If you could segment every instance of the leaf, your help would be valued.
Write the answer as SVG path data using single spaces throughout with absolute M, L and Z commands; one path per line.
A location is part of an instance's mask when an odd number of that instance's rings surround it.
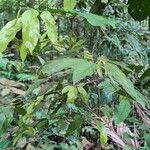
M 15 105 L 17 106 L 14 107 L 14 111 L 18 113 L 18 114 L 25 115 L 26 113 L 26 111 L 23 107 Z
M 7 140 L 2 140 L 4 141 L 0 141 L 0 150 L 3 150 L 8 148 L 8 147 L 11 143 L 11 141 Z
M 84 51 L 84 59 L 93 61 L 93 55 L 88 51 Z
M 129 100 L 125 98 L 121 99 L 121 100 L 118 106 L 117 107 L 116 111 L 114 113 L 114 119 L 117 124 L 118 124 L 124 121 L 128 116 L 131 110 L 131 106 Z
M 34 90 L 40 86 L 40 84 L 45 80 L 42 79 L 38 79 L 40 80 L 36 80 L 33 84 L 29 86 L 28 90 L 26 91 L 26 95 L 27 95 L 31 94 Z
M 36 148 L 29 143 L 26 148 L 26 150 L 36 150 Z
M 4 58 L 0 58 L 0 67 L 1 69 L 5 69 L 6 70 L 7 65 L 9 61 L 8 59 Z
M 104 4 L 108 3 L 108 0 L 102 0 L 102 3 L 106 3 Z
M 25 91 L 12 87 L 10 89 L 13 93 L 24 96 L 25 95 Z
M 10 106 L 5 107 L 3 106 L 1 107 L 0 108 L 0 113 L 3 113 L 5 116 L 7 120 L 7 124 L 11 123 L 13 120 L 13 111 Z
M 22 47 L 20 50 L 20 54 L 21 60 L 25 61 L 24 60 L 26 59 L 27 55 L 27 50 L 26 49 Z
M 144 123 L 145 125 L 150 126 L 150 119 L 148 115 L 144 112 L 143 108 L 142 108 L 136 103 L 134 103 L 134 105 L 136 109 L 136 111 L 139 117 Z M 149 111 L 146 109 L 145 107 L 145 111 Z
M 20 80 L 18 81 L 32 81 L 36 79 L 37 79 L 37 75 L 35 74 L 29 74 L 25 73 L 21 73 L 16 75 L 18 77 L 16 78 Z
M 106 79 L 106 80 L 101 82 L 98 86 L 100 88 L 101 92 L 101 102 L 105 104 L 110 103 L 113 99 L 113 94 L 121 89 L 117 86 L 112 84 L 110 80 L 111 79 Z
M 3 97 L 10 94 L 10 89 L 6 88 L 5 88 L 0 92 L 2 93 L 0 93 L 2 97 Z
M 107 18 L 106 18 L 102 16 L 94 15 L 96 14 L 89 13 L 85 12 L 87 13 L 78 13 L 78 15 L 85 18 L 86 20 L 87 18 L 87 20 L 91 25 L 96 26 L 104 26 L 109 25 L 113 27 L 114 29 L 117 23 L 118 22 L 113 19 Z
M 19 18 L 14 20 L 13 20 L 9 22 L 4 26 L 0 32 L 0 53 L 1 53 L 6 49 L 8 44 L 9 44 L 9 42 L 15 38 L 16 33 L 20 30 L 21 30 L 21 19 Z
M 73 86 L 67 85 L 69 86 L 64 87 L 62 91 L 62 94 L 69 92 L 69 89 Z
M 20 51 L 22 60 L 24 61 L 29 50 L 32 55 L 32 53 L 35 48 L 35 47 L 37 44 L 39 38 L 40 32 L 40 26 L 39 22 L 38 17 L 37 17 L 39 13 L 37 13 L 39 12 L 33 9 L 32 9 L 25 11 L 22 15 L 21 19 L 22 23 L 22 35 L 23 41 Z
M 0 114 L 0 134 L 1 132 L 1 131 L 5 122 L 6 119 L 5 114 L 1 113 Z
M 48 36 L 52 43 L 57 43 L 58 37 L 58 32 L 56 23 L 53 16 L 52 16 L 50 12 L 46 11 L 44 11 L 41 13 L 41 17 L 43 21 L 44 21 Z
M 1 84 L 7 87 L 21 87 L 25 85 L 23 83 L 12 80 L 9 80 L 5 78 L 0 78 L 0 84 Z
M 140 54 L 142 50 L 141 44 L 140 46 L 140 41 L 134 36 L 130 34 L 127 34 L 128 41 L 132 47 L 134 51 L 140 52 L 138 53 Z
M 145 107 L 145 102 L 147 101 L 141 93 L 140 93 L 135 89 L 133 84 L 125 75 L 117 66 L 108 62 L 107 61 L 104 65 L 105 71 L 106 73 L 112 81 L 114 80 L 116 82 L 131 96 L 134 100 L 138 102 L 144 107 Z M 113 84 L 115 83 L 113 82 L 112 82 Z
M 97 128 L 100 133 L 100 141 L 101 145 L 105 145 L 106 144 L 108 140 L 106 128 L 103 123 L 97 120 L 96 123 Z
M 109 60 L 109 62 L 118 66 L 125 70 L 127 72 L 132 72 L 133 70 L 128 67 L 128 65 L 123 62 L 113 61 Z
M 13 119 L 13 112 L 11 108 L 12 107 L 7 107 L 1 106 L 0 109 L 0 134 L 1 134 L 5 131 L 12 121 Z
M 82 86 L 78 86 L 77 88 L 82 100 L 86 103 L 87 103 L 88 99 L 88 94 Z
M 95 67 L 94 64 L 91 63 L 87 61 L 87 63 L 84 59 L 83 63 L 81 60 L 81 63 L 77 64 L 73 67 L 73 82 L 74 84 L 81 80 L 82 79 L 83 79 L 87 76 L 91 76 L 94 72 Z
M 64 10 L 67 11 L 72 11 L 74 8 L 76 4 L 76 0 L 64 0 Z
M 80 51 L 80 50 L 84 48 L 84 45 L 85 41 L 84 40 L 80 40 L 78 41 L 73 45 L 69 51 L 69 53 L 76 53 Z
M 131 147 L 127 145 L 126 144 L 123 148 L 123 150 L 133 150 L 132 147 Z
M 78 92 L 76 87 L 72 86 L 66 86 L 62 91 L 62 93 L 67 93 L 67 102 L 70 103 L 74 103 L 74 102 L 77 98 L 77 96 Z
M 150 135 L 146 133 L 144 134 L 144 138 L 146 142 L 147 147 L 150 148 Z
M 112 38 L 108 37 L 106 38 L 119 48 L 120 52 L 122 49 L 121 42 L 118 37 L 117 35 L 113 35 L 113 37 Z
M 20 139 L 24 136 L 22 135 L 34 135 L 35 133 L 35 131 L 33 127 L 27 127 L 23 129 L 22 130 L 22 131 L 17 133 L 15 137 L 14 135 L 13 141 L 13 145 L 17 145 L 16 144 L 19 140 Z
M 17 147 L 21 149 L 23 149 L 23 146 L 24 148 L 27 144 L 27 140 L 26 137 L 23 137 L 19 139 L 16 146 Z
M 59 59 L 53 60 L 47 63 L 45 63 L 45 64 L 41 69 L 42 72 L 47 74 L 51 75 L 64 69 L 69 69 L 69 68 L 73 69 L 73 81 L 74 85 L 76 83 L 87 76 L 91 76 L 94 72 L 96 68 L 95 64 L 92 63 L 87 61 L 88 60 L 73 58 L 63 58 Z
M 75 120 L 70 124 L 66 132 L 66 136 L 68 136 L 75 132 L 76 130 L 80 129 L 82 124 L 82 120 L 83 120 L 81 116 L 75 116 Z
M 102 89 L 108 93 L 106 94 L 112 93 L 112 94 L 121 89 L 116 85 L 113 85 L 109 79 L 104 80 L 106 81 L 101 82 L 98 86 L 101 90 Z

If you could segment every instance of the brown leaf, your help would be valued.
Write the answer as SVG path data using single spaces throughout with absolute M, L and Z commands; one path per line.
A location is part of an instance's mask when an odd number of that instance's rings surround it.
M 9 94 L 10 93 L 10 89 L 6 88 L 5 88 L 0 92 L 2 93 L 0 93 L 2 97 L 3 97 Z
M 8 87 L 21 87 L 25 85 L 22 83 L 11 80 L 9 80 L 5 78 L 0 78 L 0 84 L 1 84 Z
M 10 89 L 13 93 L 24 96 L 25 95 L 25 91 L 12 87 Z
M 137 104 L 139 103 L 134 103 L 135 108 L 137 113 L 143 122 L 149 126 L 150 126 L 150 118 L 146 115 L 144 111 L 148 111 L 147 110 L 142 108 Z
M 130 139 L 130 141 L 126 141 L 127 144 L 131 145 L 136 148 L 139 148 L 139 144 L 137 140 L 136 141 L 136 136 L 138 136 L 131 132 L 131 130 L 125 125 L 127 124 L 121 123 L 118 125 L 117 126 L 117 134 L 121 137 L 123 138 L 123 134 L 126 133 L 128 133 L 130 136 L 135 137 L 133 141 L 133 139 Z
M 19 148 L 23 149 L 27 143 L 27 139 L 24 137 L 20 139 L 19 140 L 17 146 Z
M 122 139 L 122 138 L 117 135 L 117 133 L 108 129 L 107 132 L 108 135 L 111 139 L 113 141 L 120 147 L 122 148 L 123 147 L 126 145 L 125 143 Z
M 82 143 L 85 150 L 89 150 L 90 149 L 94 146 L 94 144 L 90 142 L 84 137 L 82 137 Z
M 99 118 L 104 124 L 107 130 L 107 134 L 111 140 L 115 142 L 117 145 L 117 146 L 122 148 L 126 145 L 122 138 L 118 135 L 117 134 L 115 131 L 111 120 L 108 120 L 108 118 L 100 117 Z M 94 122 L 93 126 L 96 128 L 96 124 Z
M 34 147 L 29 143 L 26 148 L 26 150 L 36 150 L 36 148 Z

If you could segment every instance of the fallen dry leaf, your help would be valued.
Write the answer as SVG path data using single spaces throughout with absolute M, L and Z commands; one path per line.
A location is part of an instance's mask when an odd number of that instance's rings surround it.
M 25 91 L 12 87 L 10 89 L 13 93 L 24 96 L 25 95 Z
M 0 84 L 4 85 L 2 86 L 11 87 L 20 87 L 25 86 L 23 83 L 11 80 L 9 80 L 5 78 L 0 78 Z
M 110 139 L 117 144 L 118 147 L 122 148 L 126 145 L 122 138 L 118 135 L 117 134 L 114 129 L 112 122 L 112 121 L 109 120 L 105 118 L 101 117 L 96 117 L 98 118 L 103 122 L 107 130 L 107 134 Z M 92 125 L 96 128 L 97 128 L 96 123 L 92 122 L 94 123 Z
M 2 97 L 3 97 L 9 94 L 10 93 L 10 89 L 6 88 L 2 89 L 1 93 L 0 93 Z
M 121 124 L 117 125 L 117 134 L 121 137 L 123 138 L 123 134 L 126 133 L 127 133 L 131 136 L 134 137 L 138 136 L 131 132 L 131 131 L 126 125 L 125 123 L 119 123 Z M 130 139 L 130 141 L 126 141 L 127 144 L 133 146 L 131 147 L 139 148 L 139 144 L 137 140 L 136 139 L 135 137 L 133 141 L 133 139 Z
M 126 145 L 122 138 L 118 135 L 117 134 L 117 133 L 108 129 L 107 132 L 108 135 L 111 139 L 113 141 L 119 146 L 117 147 L 121 147 L 122 148 Z
M 94 144 L 88 141 L 85 137 L 81 137 L 82 139 L 82 144 L 85 150 L 89 150 L 90 149 L 94 146 Z
M 137 104 L 139 103 L 134 103 L 135 108 L 138 115 L 143 122 L 149 126 L 150 126 L 150 118 L 146 115 L 144 111 L 146 111 L 148 111 L 146 109 L 144 110 L 144 108 L 142 108 Z

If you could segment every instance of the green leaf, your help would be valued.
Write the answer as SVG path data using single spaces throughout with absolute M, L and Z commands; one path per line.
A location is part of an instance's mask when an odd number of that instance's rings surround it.
M 78 62 L 73 68 L 73 82 L 74 84 L 81 80 L 82 79 L 83 79 L 87 76 L 91 76 L 94 72 L 95 68 L 95 65 L 87 61 L 83 60 L 82 59 L 81 63 L 78 64 Z
M 40 85 L 43 81 L 43 79 L 38 79 L 40 80 L 36 80 L 33 84 L 29 86 L 28 90 L 26 91 L 26 95 L 28 95 L 32 93 L 33 91 L 34 90 L 40 86 Z
M 101 102 L 105 104 L 110 103 L 113 99 L 113 94 L 121 89 L 117 86 L 112 84 L 110 80 L 111 79 L 106 79 L 106 80 L 101 82 L 98 86 L 100 88 L 101 92 Z
M 93 61 L 93 55 L 88 51 L 84 51 L 84 59 Z
M 113 27 L 114 29 L 117 23 L 118 22 L 113 19 L 108 18 L 101 16 L 90 13 L 78 13 L 78 15 L 84 17 L 86 20 L 87 18 L 87 20 L 91 25 L 96 26 L 104 26 L 109 25 Z
M 20 19 L 16 19 L 7 23 L 2 29 L 0 32 L 0 53 L 1 53 L 6 49 L 8 44 L 9 44 L 9 42 L 15 38 L 16 33 L 20 30 L 21 30 L 21 19 L 19 18 Z
M 23 41 L 20 51 L 22 60 L 24 61 L 29 50 L 32 55 L 32 53 L 35 48 L 35 47 L 37 44 L 39 38 L 40 32 L 40 27 L 39 20 L 37 16 L 39 15 L 38 11 L 34 10 L 35 9 L 32 9 L 25 11 L 22 15 L 21 19 L 22 23 L 22 35 Z
M 80 50 L 84 48 L 84 45 L 85 41 L 84 40 L 80 40 L 78 41 L 73 45 L 69 51 L 69 53 L 76 53 L 80 51 Z
M 4 141 L 0 141 L 0 150 L 2 150 L 7 149 L 11 142 L 8 140 L 2 140 Z
M 134 87 L 133 84 L 125 75 L 117 66 L 111 63 L 107 62 L 104 64 L 105 72 L 109 77 L 112 81 L 113 84 L 115 84 L 115 82 L 119 84 L 134 100 L 138 102 L 144 107 L 145 107 L 145 102 L 147 101 L 142 94 L 137 91 Z
M 111 79 L 106 79 L 105 81 L 101 82 L 98 86 L 99 88 L 104 90 L 104 91 L 108 93 L 106 94 L 112 93 L 112 94 L 121 89 L 116 85 L 113 85 L 110 80 Z
M 67 11 L 72 11 L 74 8 L 76 4 L 76 0 L 64 0 L 64 10 Z
M 62 91 L 62 93 L 67 93 L 67 102 L 70 103 L 74 103 L 74 102 L 77 98 L 78 94 L 77 96 L 78 93 L 77 88 L 73 86 L 66 86 Z
M 67 96 L 67 103 L 74 103 L 77 98 L 77 89 L 75 87 L 71 87 L 73 88 L 70 88 L 68 93 Z
M 14 108 L 15 112 L 19 113 L 17 114 L 25 115 L 26 114 L 26 110 L 21 106 L 17 106 L 17 104 Z
M 63 58 L 59 59 L 53 60 L 49 62 L 48 62 L 42 67 L 41 71 L 44 73 L 51 75 L 64 69 L 67 69 L 71 68 L 73 71 L 73 81 L 74 85 L 76 83 L 87 76 L 91 76 L 94 72 L 96 68 L 95 64 L 92 63 L 87 61 L 88 60 L 73 58 Z
M 0 113 L 0 134 L 1 132 L 1 131 L 5 122 L 6 118 L 4 113 Z
M 4 114 L 7 121 L 7 124 L 11 123 L 13 119 L 13 111 L 10 106 L 6 106 L 8 107 L 1 106 L 0 109 L 0 113 Z
M 29 74 L 25 73 L 21 73 L 15 76 L 17 76 L 17 79 L 19 79 L 19 81 L 32 81 L 36 79 L 37 79 L 37 75 L 35 74 Z
M 103 4 L 104 2 L 105 4 L 108 3 L 108 0 L 101 0 Z
M 69 89 L 73 86 L 67 85 L 69 86 L 64 87 L 62 91 L 62 94 L 69 92 Z
M 101 145 L 105 145 L 106 144 L 108 140 L 106 128 L 103 123 L 97 120 L 96 122 L 97 128 L 100 133 L 100 141 Z
M 142 49 L 141 44 L 140 46 L 140 41 L 134 36 L 130 34 L 127 34 L 127 37 L 129 42 L 133 49 L 134 50 L 138 52 L 139 52 L 139 55 L 141 53 Z
M 144 138 L 146 142 L 148 148 L 150 148 L 150 134 L 145 133 L 144 136 Z
M 131 146 L 125 145 L 123 148 L 123 150 L 133 150 Z
M 7 65 L 10 61 L 8 59 L 4 58 L 0 58 L 0 68 L 6 70 Z
M 35 133 L 35 131 L 33 127 L 28 127 L 24 128 L 20 131 L 22 132 L 17 132 L 13 139 L 13 146 L 16 145 L 16 144 L 19 140 L 20 139 L 24 136 L 22 135 L 32 135 L 32 137 Z
M 108 40 L 110 41 L 119 48 L 120 52 L 122 49 L 121 42 L 118 37 L 117 35 L 113 35 L 113 37 L 109 38 L 111 37 L 107 37 Z
M 25 47 L 22 47 L 20 50 L 20 54 L 21 60 L 25 61 L 24 60 L 26 59 L 27 55 L 27 51 Z
M 0 134 L 4 132 L 8 126 L 9 126 L 13 119 L 13 112 L 11 108 L 12 107 L 6 106 L 8 107 L 1 106 L 0 109 Z
M 77 88 L 82 100 L 86 103 L 87 103 L 88 99 L 88 94 L 82 86 L 78 86 Z
M 118 124 L 124 121 L 128 116 L 131 110 L 131 106 L 129 100 L 125 98 L 121 99 L 121 100 L 118 106 L 117 107 L 116 111 L 114 113 L 114 119 L 117 124 Z
M 54 18 L 51 14 L 51 13 L 47 11 L 43 11 L 41 14 L 41 17 L 43 21 L 44 21 L 48 36 L 52 43 L 56 43 L 58 39 L 58 32 L 56 23 Z
M 68 136 L 75 132 L 76 130 L 80 129 L 82 124 L 82 120 L 83 120 L 81 116 L 75 116 L 75 120 L 70 124 L 66 132 L 66 136 Z

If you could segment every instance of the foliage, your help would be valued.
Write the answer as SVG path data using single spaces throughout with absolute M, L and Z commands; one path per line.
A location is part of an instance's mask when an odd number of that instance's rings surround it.
M 149 104 L 150 90 L 149 86 L 150 80 L 149 54 L 150 38 L 150 34 L 147 29 L 148 25 L 143 27 L 140 23 L 134 21 L 129 14 L 136 20 L 140 21 L 146 19 L 149 15 L 147 10 L 149 2 L 145 0 L 141 6 L 137 0 L 130 0 L 127 2 L 119 1 L 75 0 L 55 0 L 47 1 L 35 0 L 29 1 L 9 0 L 10 4 L 15 7 L 10 7 L 6 1 L 0 1 L 1 14 L 0 15 L 4 17 L 2 21 L 2 28 L 0 31 L 0 54 L 1 52 L 0 64 L 0 149 L 34 149 L 38 150 L 57 149 L 68 150 L 87 149 L 149 149 L 149 132 L 150 120 L 149 116 L 150 102 Z M 9 16 L 5 21 L 4 15 L 6 12 Z

